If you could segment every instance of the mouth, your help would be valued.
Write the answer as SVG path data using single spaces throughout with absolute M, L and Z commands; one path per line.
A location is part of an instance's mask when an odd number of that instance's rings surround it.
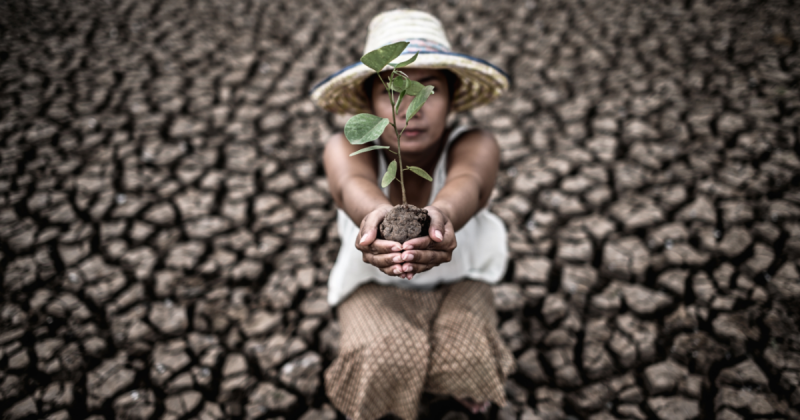
M 420 136 L 426 130 L 418 129 L 405 129 L 407 130 L 403 131 L 402 137 L 413 138 L 411 139 L 416 138 Z

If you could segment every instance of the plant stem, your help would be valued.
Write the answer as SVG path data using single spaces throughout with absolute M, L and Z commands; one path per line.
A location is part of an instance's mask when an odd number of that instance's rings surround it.
M 397 153 L 399 161 L 400 182 L 401 186 L 402 198 L 403 205 L 407 205 L 406 194 L 404 186 L 403 171 L 402 157 L 400 147 L 400 138 L 401 136 L 397 129 L 396 124 L 396 109 L 394 101 L 394 97 L 390 89 L 387 89 L 390 96 L 390 100 L 392 107 L 392 115 L 393 123 L 392 125 L 397 138 L 397 145 L 398 149 Z

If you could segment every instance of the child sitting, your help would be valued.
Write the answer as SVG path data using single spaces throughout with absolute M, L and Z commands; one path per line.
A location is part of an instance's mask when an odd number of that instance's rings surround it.
M 452 52 L 440 22 L 428 13 L 408 10 L 397 10 L 377 15 L 370 24 L 365 53 L 398 41 L 411 42 L 397 62 L 419 53 L 417 60 L 403 70 L 411 80 L 434 86 L 434 93 L 410 122 L 398 116 L 397 129 L 406 127 L 400 141 L 403 164 L 420 167 L 433 176 L 433 183 L 412 175 L 404 178 L 408 203 L 427 210 L 431 220 L 427 236 L 399 243 L 378 238 L 378 227 L 393 206 L 402 203 L 400 185 L 394 182 L 382 190 L 378 179 L 386 171 L 389 151 L 348 155 L 361 147 L 351 145 L 342 133 L 329 138 L 323 158 L 330 190 L 338 209 L 338 227 L 342 245 L 329 279 L 329 303 L 336 307 L 341 330 L 340 353 L 325 374 L 326 393 L 334 405 L 353 420 L 372 420 L 390 414 L 406 419 L 416 419 L 422 392 L 452 396 L 474 412 L 486 412 L 491 402 L 501 406 L 505 403 L 504 380 L 514 370 L 514 359 L 498 335 L 491 283 L 499 282 L 505 272 L 508 254 L 506 230 L 500 219 L 485 209 L 495 183 L 499 162 L 499 148 L 493 136 L 484 130 L 447 126 L 447 115 L 491 102 L 509 86 L 507 75 L 485 61 Z M 341 113 L 367 112 L 392 120 L 392 111 L 388 94 L 371 69 L 357 63 L 328 78 L 313 89 L 312 99 L 326 110 Z M 397 139 L 390 125 L 377 142 L 397 150 Z M 403 117 L 412 97 L 404 98 L 397 114 Z

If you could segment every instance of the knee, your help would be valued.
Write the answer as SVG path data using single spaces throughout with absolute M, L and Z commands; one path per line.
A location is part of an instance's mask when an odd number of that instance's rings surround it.
M 396 335 L 386 334 L 371 342 L 365 349 L 365 362 L 370 363 L 372 368 L 388 379 L 407 378 L 424 378 L 427 369 L 430 346 L 426 337 L 410 338 Z
M 438 360 L 445 360 L 449 363 L 461 366 L 471 366 L 483 363 L 486 358 L 491 356 L 492 351 L 490 336 L 491 332 L 483 321 L 475 318 L 469 314 L 463 314 L 457 319 L 442 319 L 434 327 L 432 338 L 433 349 L 432 353 L 434 358 Z

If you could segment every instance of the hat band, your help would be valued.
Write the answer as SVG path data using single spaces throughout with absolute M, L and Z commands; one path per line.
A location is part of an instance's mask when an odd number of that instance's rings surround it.
M 447 53 L 451 52 L 450 48 L 444 45 L 430 40 L 422 39 L 409 39 L 405 41 L 409 43 L 409 44 L 404 51 L 403 54 L 418 52 L 434 52 Z

